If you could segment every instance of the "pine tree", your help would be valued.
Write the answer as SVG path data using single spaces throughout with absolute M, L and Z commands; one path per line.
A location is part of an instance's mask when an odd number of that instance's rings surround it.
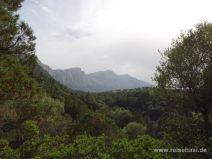
M 30 55 L 34 55 L 35 48 L 35 44 L 34 42 L 36 38 L 35 37 L 31 28 L 25 22 L 21 21 L 18 14 L 16 14 L 16 13 L 21 6 L 22 1 L 24 0 L 0 0 L 0 55 L 7 54 L 15 54 L 19 55 L 21 54 Z

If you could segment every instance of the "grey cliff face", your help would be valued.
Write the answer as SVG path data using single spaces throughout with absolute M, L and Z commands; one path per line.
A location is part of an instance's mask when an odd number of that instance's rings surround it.
M 118 75 L 113 72 L 109 70 L 105 71 L 101 71 L 89 74 L 87 74 L 79 68 L 77 67 L 63 70 L 59 69 L 54 70 L 52 69 L 48 66 L 41 63 L 39 63 L 42 68 L 48 72 L 54 79 L 65 85 L 71 89 L 76 90 L 84 91 L 97 92 L 101 92 L 115 90 L 129 89 L 147 87 L 152 87 L 152 85 L 145 82 L 137 79 L 128 75 Z

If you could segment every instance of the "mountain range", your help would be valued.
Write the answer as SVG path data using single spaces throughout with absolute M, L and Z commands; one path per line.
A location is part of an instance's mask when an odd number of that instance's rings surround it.
M 102 92 L 116 90 L 130 89 L 137 88 L 148 87 L 152 87 L 152 85 L 146 82 L 142 81 L 130 76 L 131 75 L 118 75 L 112 71 L 109 70 L 96 72 L 94 73 L 86 74 L 82 69 L 78 67 L 66 69 L 52 69 L 47 65 L 43 64 L 39 61 L 40 66 L 45 70 L 56 80 L 65 85 L 69 88 L 73 90 L 85 91 L 96 92 Z

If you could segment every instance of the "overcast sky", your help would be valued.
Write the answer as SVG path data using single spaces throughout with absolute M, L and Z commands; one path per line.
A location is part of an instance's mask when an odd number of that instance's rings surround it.
M 159 64 L 160 56 L 158 50 L 163 50 L 171 44 L 172 39 L 178 37 L 180 32 L 194 27 L 196 24 L 205 20 L 212 21 L 212 0 L 25 0 L 22 8 L 20 12 L 21 18 L 27 22 L 32 27 L 37 38 L 36 54 L 41 61 L 54 69 L 58 68 L 62 69 L 74 67 L 81 67 L 87 73 L 105 70 L 111 70 L 119 74 L 129 74 L 139 79 L 147 81 L 152 83 L 151 79 L 154 75 L 155 70 L 155 66 Z

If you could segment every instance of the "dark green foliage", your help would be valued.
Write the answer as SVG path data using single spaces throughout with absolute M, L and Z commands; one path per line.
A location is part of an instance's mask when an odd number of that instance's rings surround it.
M 123 128 L 123 132 L 130 138 L 128 139 L 135 139 L 138 135 L 142 135 L 145 134 L 146 129 L 145 126 L 139 123 L 133 122 L 130 123 L 126 126 Z
M 58 83 L 45 73 L 39 79 L 39 74 L 30 74 L 30 72 L 18 57 L 9 55 L 1 56 L 1 83 L 0 88 L 2 95 L 0 108 L 1 112 L 1 129 L 0 138 L 4 139 L 1 148 L 0 158 L 21 158 L 25 159 L 32 158 L 40 158 L 45 159 L 56 158 L 60 159 L 73 158 L 117 158 L 118 155 L 124 158 L 136 158 L 133 143 L 127 139 L 123 138 L 125 135 L 136 140 L 136 136 L 144 134 L 138 122 L 135 127 L 130 130 L 130 122 L 141 119 L 135 119 L 132 112 L 126 109 L 120 108 L 110 108 L 97 96 L 93 94 L 74 93 Z M 118 127 L 122 128 L 126 126 L 126 131 L 122 132 Z M 137 154 L 137 158 L 141 158 L 144 154 Z M 86 133 L 87 135 L 77 136 Z M 58 97 L 54 94 L 58 92 Z M 12 76 L 13 73 L 18 76 Z M 52 81 L 50 84 L 46 81 Z M 8 88 L 12 87 L 10 92 Z M 16 81 L 20 82 L 16 85 Z
M 46 71 L 41 68 L 41 66 L 37 65 L 36 66 L 33 70 L 32 75 L 32 77 L 37 81 L 39 81 L 39 87 L 41 87 L 45 92 L 49 94 L 53 97 L 57 99 L 59 99 L 64 101 L 65 96 L 66 97 L 71 93 L 70 90 L 61 84 L 57 81 L 52 78 Z
M 21 134 L 22 134 L 24 140 L 28 140 L 34 137 L 40 136 L 39 135 L 39 129 L 36 122 L 34 121 L 26 120 L 28 121 L 25 121 L 22 125 L 22 130 Z
M 20 55 L 20 54 L 24 55 L 29 54 L 29 55 L 34 54 L 35 46 L 35 42 L 34 44 L 35 37 L 31 28 L 24 22 L 19 20 L 19 15 L 15 14 L 15 13 L 21 6 L 21 4 L 22 0 L 14 0 L 16 1 L 10 0 L 1 0 L 0 3 L 0 55 L 5 54 L 16 54 Z
M 131 110 L 136 111 L 142 112 L 147 110 L 149 105 L 151 101 L 151 97 L 148 89 L 134 89 L 132 90 L 128 90 L 117 92 L 113 92 L 101 93 L 101 96 L 104 97 L 103 99 L 105 102 L 107 104 L 114 107 L 117 106 L 123 107 Z
M 21 66 L 20 60 L 18 60 L 15 56 L 3 55 L 5 56 L 0 56 L 0 79 L 1 77 L 0 85 L 1 89 L 0 90 L 0 97 L 1 101 L 7 100 L 26 99 L 32 97 L 35 93 L 37 88 L 35 88 L 35 83 L 32 79 L 28 78 L 27 74 L 27 70 L 22 64 Z M 16 85 L 13 84 L 16 83 Z
M 9 145 L 9 142 L 8 141 L 4 139 L 0 139 L 0 158 L 3 159 L 19 159 L 20 157 L 20 156 L 17 150 L 12 149 Z
M 37 58 L 34 54 L 34 42 L 35 38 L 32 31 L 28 25 L 20 21 L 16 12 L 21 6 L 22 0 L 0 0 L 0 119 L 0 159 L 118 159 L 167 159 L 175 158 L 182 159 L 190 158 L 194 159 L 206 157 L 207 154 L 179 154 L 154 152 L 154 149 L 171 148 L 191 148 L 209 146 L 211 143 L 211 91 L 212 90 L 211 77 L 212 71 L 211 48 L 211 24 L 205 23 L 198 25 L 195 31 L 190 31 L 174 42 L 171 48 L 166 50 L 164 54 L 169 60 L 163 62 L 157 71 L 156 79 L 159 88 L 126 90 L 123 91 L 100 93 L 101 94 L 77 92 L 70 90 L 56 81 L 36 63 Z
M 26 140 L 18 150 L 10 149 L 2 139 L 1 144 L 4 144 L 4 150 L 0 153 L 2 157 L 13 157 L 19 159 L 19 158 L 26 159 L 31 158 L 35 159 L 39 158 L 46 159 L 64 159 L 68 158 L 77 159 L 100 159 L 98 158 L 107 159 L 114 159 L 118 158 L 123 159 L 166 159 L 170 158 L 170 155 L 166 153 L 155 153 L 152 149 L 163 146 L 162 142 L 149 136 L 141 136 L 134 140 L 129 140 L 124 138 L 122 139 L 117 139 L 110 141 L 104 136 L 95 137 L 84 135 L 77 136 L 73 142 L 69 143 L 66 142 L 67 138 L 65 137 L 54 137 L 47 135 L 41 137 L 33 137 L 28 140 Z
M 0 3 L 2 7 L 3 8 L 9 11 L 10 12 L 14 12 L 18 10 L 21 6 L 21 2 L 22 4 L 23 0 L 1 0 Z
M 166 102 L 165 110 L 169 115 L 166 116 L 163 121 L 165 127 L 172 137 L 173 143 L 179 146 L 185 146 L 190 147 L 194 145 L 197 147 L 205 147 L 210 151 L 212 147 L 211 135 L 212 133 L 212 122 L 211 117 L 212 111 L 211 107 L 212 83 L 211 73 L 212 67 L 211 68 L 212 56 L 212 23 L 203 22 L 205 23 L 198 24 L 194 30 L 190 30 L 181 36 L 172 43 L 171 47 L 167 49 L 162 53 L 163 59 L 160 66 L 157 67 L 157 71 L 155 79 L 158 84 L 158 87 Z
M 142 121 L 137 117 L 135 120 L 133 112 L 123 108 L 110 108 L 97 96 L 93 94 L 74 93 L 52 79 L 49 75 L 42 71 L 30 74 L 30 72 L 18 57 L 10 55 L 1 56 L 1 87 L 2 95 L 0 108 L 1 112 L 1 131 L 0 138 L 3 139 L 1 149 L 0 158 L 21 158 L 25 159 L 32 158 L 40 158 L 45 159 L 56 158 L 60 159 L 73 158 L 117 158 L 118 155 L 122 158 L 143 158 L 144 154 L 138 154 L 133 146 L 137 141 L 138 135 L 145 134 L 145 129 L 140 123 L 131 123 L 129 122 Z M 129 137 L 132 141 L 122 137 L 124 136 Z M 151 149 L 145 153 L 153 153 Z M 85 133 L 88 135 L 78 136 Z M 122 132 L 121 127 L 125 127 Z M 15 81 L 19 81 L 18 85 Z M 11 87 L 11 91 L 7 90 Z M 150 144 L 150 147 L 155 146 Z M 52 81 L 50 84 L 48 81 Z
M 110 115 L 113 120 L 114 120 L 118 127 L 119 126 L 121 128 L 122 128 L 128 124 L 130 122 L 134 120 L 133 118 L 134 118 L 132 113 L 128 110 L 121 108 L 117 108 L 113 110 Z

